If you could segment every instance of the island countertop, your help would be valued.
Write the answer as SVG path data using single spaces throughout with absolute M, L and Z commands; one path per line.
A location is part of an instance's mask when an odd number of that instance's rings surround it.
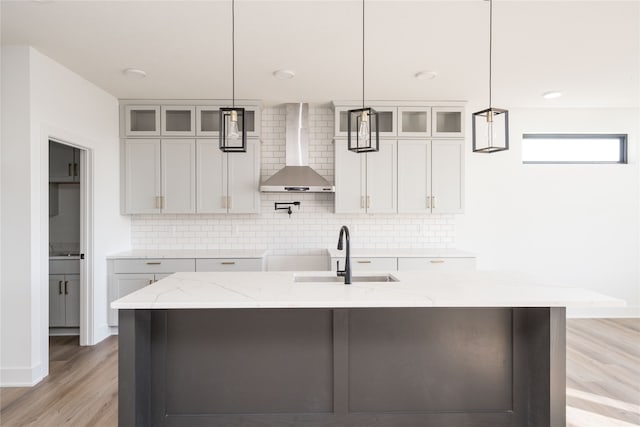
M 321 272 L 199 272 L 177 273 L 111 303 L 113 309 L 196 309 L 239 308 L 355 308 L 378 307 L 555 307 L 624 306 L 625 301 L 585 289 L 540 283 L 518 273 L 484 271 L 462 272 L 391 272 L 397 282 L 359 282 L 348 285 L 338 282 L 295 282 L 295 276 L 335 277 L 335 273 L 325 271 Z M 355 273 L 353 277 L 370 276 L 376 273 Z

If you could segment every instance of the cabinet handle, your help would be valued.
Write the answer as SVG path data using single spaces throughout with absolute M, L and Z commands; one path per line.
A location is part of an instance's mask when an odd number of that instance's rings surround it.
M 368 260 L 358 260 L 357 263 L 362 264 L 371 264 L 372 261 Z
M 59 281 L 59 295 L 62 295 L 62 281 Z
M 367 208 L 370 208 L 370 204 L 371 198 L 368 194 L 367 199 Z
M 435 209 L 436 207 L 436 196 L 432 196 L 432 209 Z
M 153 284 L 154 282 L 154 280 L 153 279 L 149 279 L 149 285 Z
M 147 261 L 146 264 L 149 265 L 159 265 L 162 263 L 159 261 Z
M 364 196 L 361 196 L 361 201 L 360 206 L 361 204 L 361 209 L 364 209 L 365 207 Z
M 432 197 L 428 196 L 426 198 L 426 204 L 427 209 L 431 209 L 431 198 Z
M 227 198 L 226 196 L 222 196 L 222 207 L 225 209 L 227 209 Z
M 160 200 L 159 196 L 157 196 L 154 198 L 155 202 L 155 208 L 158 209 L 160 208 Z
M 162 196 L 160 198 L 161 205 L 160 208 L 163 209 L 166 207 L 165 204 L 165 198 L 166 197 Z
M 220 263 L 223 265 L 234 265 L 237 263 L 234 261 L 224 261 Z
M 65 295 L 68 295 L 69 294 L 68 289 L 68 281 L 64 281 Z
M 70 163 L 68 163 L 68 176 L 72 176 L 71 167 L 72 169 L 72 164 Z
M 430 260 L 430 263 L 435 264 L 441 264 L 445 262 L 444 260 Z
M 74 176 L 79 176 L 78 171 L 78 164 L 76 163 L 74 163 Z
M 228 208 L 231 209 L 232 209 L 232 197 L 230 196 L 226 197 L 228 198 Z

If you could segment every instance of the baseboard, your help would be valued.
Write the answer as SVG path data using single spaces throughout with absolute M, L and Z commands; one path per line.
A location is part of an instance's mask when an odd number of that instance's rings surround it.
M 79 328 L 62 328 L 50 327 L 49 330 L 49 336 L 79 336 L 80 334 Z
M 44 377 L 43 366 L 39 364 L 31 368 L 0 368 L 0 387 L 32 387 L 41 381 Z
M 628 306 L 626 307 L 607 307 L 609 308 L 595 307 L 567 308 L 567 318 L 640 318 L 640 306 Z
M 105 323 L 96 328 L 94 336 L 94 341 L 92 345 L 98 344 L 99 343 L 105 339 L 112 335 L 111 328 Z
M 110 329 L 110 335 L 118 335 L 119 331 L 118 333 L 119 330 L 117 326 L 111 326 Z

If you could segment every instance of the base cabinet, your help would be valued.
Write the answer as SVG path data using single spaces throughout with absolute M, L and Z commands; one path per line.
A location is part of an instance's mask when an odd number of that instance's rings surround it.
M 353 272 L 366 271 L 466 271 L 472 271 L 476 269 L 476 259 L 473 257 L 369 257 L 352 257 L 351 262 L 351 267 Z M 339 262 L 341 271 L 344 267 L 344 257 L 331 257 L 331 270 L 335 271 L 337 263 Z

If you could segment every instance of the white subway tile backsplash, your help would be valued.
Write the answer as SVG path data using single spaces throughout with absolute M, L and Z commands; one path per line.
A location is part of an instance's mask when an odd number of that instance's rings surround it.
M 340 226 L 349 225 L 353 248 L 413 248 L 452 247 L 455 243 L 455 215 L 358 215 L 334 214 L 334 196 L 330 194 L 294 194 L 262 193 L 261 215 L 192 214 L 178 215 L 132 215 L 132 248 L 137 249 L 269 249 L 275 254 L 323 255 L 323 248 L 335 247 Z M 310 106 L 310 125 L 309 164 L 330 182 L 334 182 L 333 112 L 331 108 Z M 283 107 L 272 107 L 262 110 L 262 142 L 261 146 L 262 164 L 261 177 L 266 180 L 285 165 L 285 113 Z M 285 211 L 274 211 L 274 201 L 301 201 L 300 209 L 294 207 L 290 218 Z

